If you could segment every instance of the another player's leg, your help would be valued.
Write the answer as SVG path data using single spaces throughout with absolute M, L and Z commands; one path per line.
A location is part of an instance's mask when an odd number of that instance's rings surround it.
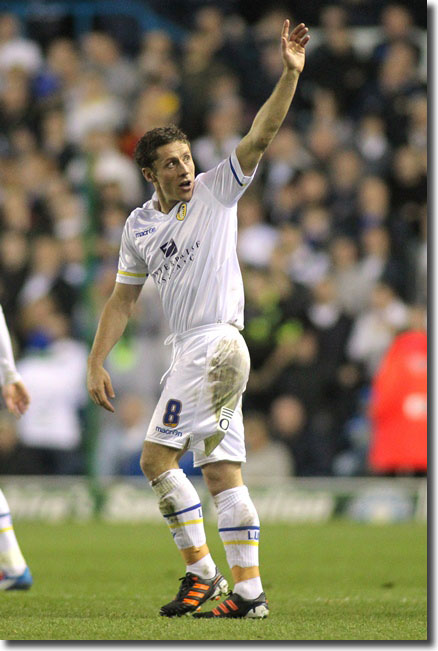
M 219 599 L 221 594 L 226 594 L 228 587 L 227 581 L 218 571 L 207 546 L 203 522 L 202 507 L 197 491 L 178 464 L 178 459 L 183 451 L 146 441 L 144 445 L 141 462 L 142 469 L 159 501 L 159 507 L 186 565 L 186 574 L 181 579 L 182 583 L 175 599 L 160 608 L 160 614 L 169 617 L 185 615 L 198 610 L 203 603 L 210 599 Z
M 263 618 L 269 615 L 269 611 L 260 576 L 258 551 L 260 524 L 256 509 L 242 480 L 240 464 L 224 461 L 203 465 L 203 474 L 217 508 L 219 532 L 224 545 L 228 563 L 234 580 L 233 592 L 218 606 L 209 612 L 195 614 L 194 617 L 211 618 Z
M 9 590 L 25 590 L 30 588 L 33 582 L 32 576 L 20 549 L 13 528 L 11 515 L 7 501 L 2 491 L 0 489 L 0 591 Z

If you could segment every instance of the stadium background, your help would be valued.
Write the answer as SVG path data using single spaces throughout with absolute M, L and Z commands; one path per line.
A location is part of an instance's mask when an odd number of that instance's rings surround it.
M 85 516 L 103 508 L 109 518 L 159 518 L 146 486 L 137 482 L 139 453 L 149 415 L 159 394 L 159 381 L 169 362 L 170 350 L 162 345 L 167 333 L 153 283 L 147 283 L 125 335 L 107 359 L 116 394 L 116 416 L 97 410 L 87 399 L 85 388 L 86 355 L 104 302 L 112 290 L 123 223 L 132 208 L 147 200 L 153 191 L 142 179 L 131 158 L 136 140 L 149 128 L 175 122 L 190 136 L 198 172 L 209 168 L 231 153 L 282 72 L 277 39 L 284 16 L 311 27 L 306 66 L 286 122 L 261 163 L 255 180 L 239 204 L 239 254 L 246 290 L 245 331 L 253 366 L 244 404 L 248 457 L 244 476 L 267 500 L 261 515 L 273 519 L 324 519 L 342 511 L 358 519 L 399 520 L 426 516 L 426 426 L 425 357 L 427 278 L 426 169 L 427 163 L 426 4 L 372 1 L 270 3 L 265 9 L 234 0 L 215 3 L 197 1 L 141 2 L 26 2 L 0 1 L 0 298 L 13 339 L 18 367 L 33 397 L 30 411 L 19 423 L 0 411 L 0 472 L 15 518 Z M 377 391 L 376 374 L 401 335 L 405 338 L 386 366 Z M 60 483 L 46 475 L 77 476 Z M 183 467 L 195 475 L 187 454 Z M 385 427 L 388 413 L 397 419 Z M 381 483 L 380 476 L 398 479 Z

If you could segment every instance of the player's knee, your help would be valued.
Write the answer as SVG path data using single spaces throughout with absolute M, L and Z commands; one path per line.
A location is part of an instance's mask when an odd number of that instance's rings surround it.
M 224 491 L 244 484 L 243 483 L 241 472 L 241 464 L 232 462 L 217 462 L 205 465 L 202 469 L 203 475 L 209 490 L 212 495 L 216 495 Z
M 147 479 L 151 480 L 155 479 L 158 474 L 160 469 L 159 464 L 159 459 L 152 449 L 148 446 L 146 444 L 143 448 L 140 460 L 140 467 L 143 473 Z
M 164 472 L 173 468 L 178 469 L 177 455 L 178 451 L 164 446 L 146 442 L 143 448 L 140 460 L 140 466 L 143 473 L 150 482 L 155 479 Z
M 143 452 L 140 459 L 140 467 L 142 471 L 146 478 L 151 479 L 150 476 L 149 476 L 152 470 L 151 461 Z

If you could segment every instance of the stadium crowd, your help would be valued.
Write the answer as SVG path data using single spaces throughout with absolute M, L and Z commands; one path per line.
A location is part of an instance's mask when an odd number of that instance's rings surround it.
M 59 36 L 43 43 L 25 36 L 18 18 L 11 14 L 0 14 L 0 300 L 14 341 L 19 370 L 33 398 L 30 410 L 18 423 L 0 411 L 0 473 L 84 473 L 92 467 L 100 474 L 135 474 L 148 418 L 159 394 L 159 380 L 169 364 L 170 350 L 162 344 L 167 334 L 154 284 L 147 282 L 127 332 L 108 359 L 116 395 L 116 415 L 99 414 L 86 402 L 85 381 L 87 349 L 103 304 L 113 289 L 122 229 L 128 212 L 151 197 L 152 188 L 145 183 L 131 158 L 136 141 L 150 128 L 176 123 L 189 135 L 198 172 L 207 170 L 231 153 L 280 75 L 279 38 L 285 9 L 269 9 L 253 23 L 223 13 L 219 6 L 199 7 L 180 45 L 164 30 L 147 30 L 136 52 L 126 51 L 114 32 L 90 31 L 77 38 Z M 427 159 L 427 94 L 422 65 L 422 32 L 406 4 L 382 3 L 375 46 L 360 48 L 343 5 L 326 4 L 314 22 L 318 29 L 287 121 L 261 162 L 254 182 L 238 204 L 239 228 L 238 250 L 246 292 L 244 336 L 251 354 L 252 371 L 244 401 L 248 462 L 244 472 L 248 478 L 277 467 L 277 476 L 356 475 L 368 473 L 370 386 L 384 355 L 400 331 L 426 329 L 427 271 L 426 173 Z

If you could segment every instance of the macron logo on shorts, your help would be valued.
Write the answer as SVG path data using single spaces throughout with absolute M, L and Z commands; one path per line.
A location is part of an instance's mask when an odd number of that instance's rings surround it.
M 156 431 L 163 434 L 170 435 L 177 437 L 181 437 L 184 433 L 182 431 L 169 429 L 158 426 L 155 427 Z

